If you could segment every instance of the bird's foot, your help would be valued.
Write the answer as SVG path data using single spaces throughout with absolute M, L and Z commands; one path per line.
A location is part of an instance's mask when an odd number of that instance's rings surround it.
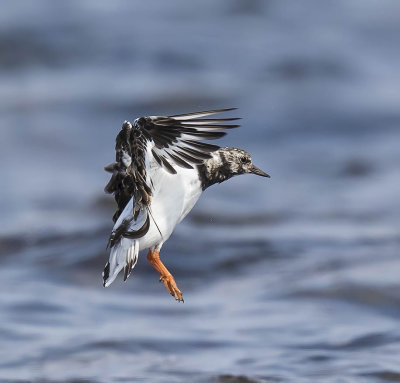
M 150 251 L 150 249 L 147 255 L 147 258 L 154 268 L 159 272 L 160 276 L 160 282 L 162 281 L 165 285 L 170 294 L 178 301 L 183 302 L 182 294 L 177 285 L 173 276 L 164 265 L 161 260 L 159 256 L 159 250 Z
M 175 281 L 174 277 L 170 274 L 166 275 L 162 275 L 160 278 L 160 282 L 162 281 L 171 295 L 178 301 L 180 302 L 184 302 L 181 291 L 179 289 Z

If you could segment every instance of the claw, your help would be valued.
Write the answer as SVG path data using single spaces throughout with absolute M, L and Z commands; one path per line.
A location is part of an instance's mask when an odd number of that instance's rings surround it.
M 182 302 L 184 301 L 182 295 L 182 294 L 177 285 L 172 275 L 170 274 L 168 275 L 163 275 L 160 277 L 160 281 L 162 281 L 166 287 L 169 292 L 177 301 Z

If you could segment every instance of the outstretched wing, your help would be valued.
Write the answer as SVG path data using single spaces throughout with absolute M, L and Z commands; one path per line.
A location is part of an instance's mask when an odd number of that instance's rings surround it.
M 235 128 L 240 125 L 228 123 L 239 119 L 237 118 L 207 119 L 203 118 L 209 116 L 228 111 L 234 110 L 234 108 L 229 109 L 215 110 L 163 117 L 157 117 L 153 116 L 137 119 L 135 123 L 150 139 L 154 143 L 151 152 L 155 160 L 167 171 L 172 174 L 176 174 L 176 170 L 175 165 L 193 170 L 193 165 L 202 164 L 205 159 L 211 158 L 210 152 L 217 150 L 219 146 L 201 142 L 203 140 L 211 140 L 219 138 L 227 134 L 220 130 Z
M 203 163 L 206 159 L 211 158 L 211 152 L 218 150 L 219 146 L 202 142 L 202 140 L 211 140 L 219 138 L 227 134 L 221 130 L 234 128 L 240 126 L 231 123 L 239 118 L 204 118 L 220 113 L 236 109 L 231 108 L 178 115 L 168 116 L 156 116 L 142 117 L 135 120 L 133 125 L 129 122 L 125 121 L 116 139 L 116 162 L 106 167 L 105 170 L 111 172 L 112 176 L 105 189 L 106 193 L 114 193 L 118 208 L 112 220 L 116 221 L 131 198 L 134 198 L 133 218 L 135 221 L 140 211 L 148 207 L 151 201 L 151 188 L 146 181 L 146 156 L 152 155 L 157 163 L 169 173 L 176 174 L 176 166 L 191 169 L 195 166 Z

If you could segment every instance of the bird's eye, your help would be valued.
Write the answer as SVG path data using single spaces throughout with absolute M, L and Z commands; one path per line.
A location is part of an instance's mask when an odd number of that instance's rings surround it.
M 243 164 L 248 162 L 248 158 L 243 156 L 243 157 L 240 158 L 240 160 Z

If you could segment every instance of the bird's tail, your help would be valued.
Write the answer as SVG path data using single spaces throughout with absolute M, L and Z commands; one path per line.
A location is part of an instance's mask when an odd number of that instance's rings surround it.
M 138 259 L 139 249 L 139 241 L 126 238 L 123 238 L 116 244 L 111 249 L 109 260 L 106 265 L 103 272 L 103 286 L 108 287 L 115 279 L 120 271 L 124 268 L 124 281 L 128 278 L 132 270 L 136 264 Z

